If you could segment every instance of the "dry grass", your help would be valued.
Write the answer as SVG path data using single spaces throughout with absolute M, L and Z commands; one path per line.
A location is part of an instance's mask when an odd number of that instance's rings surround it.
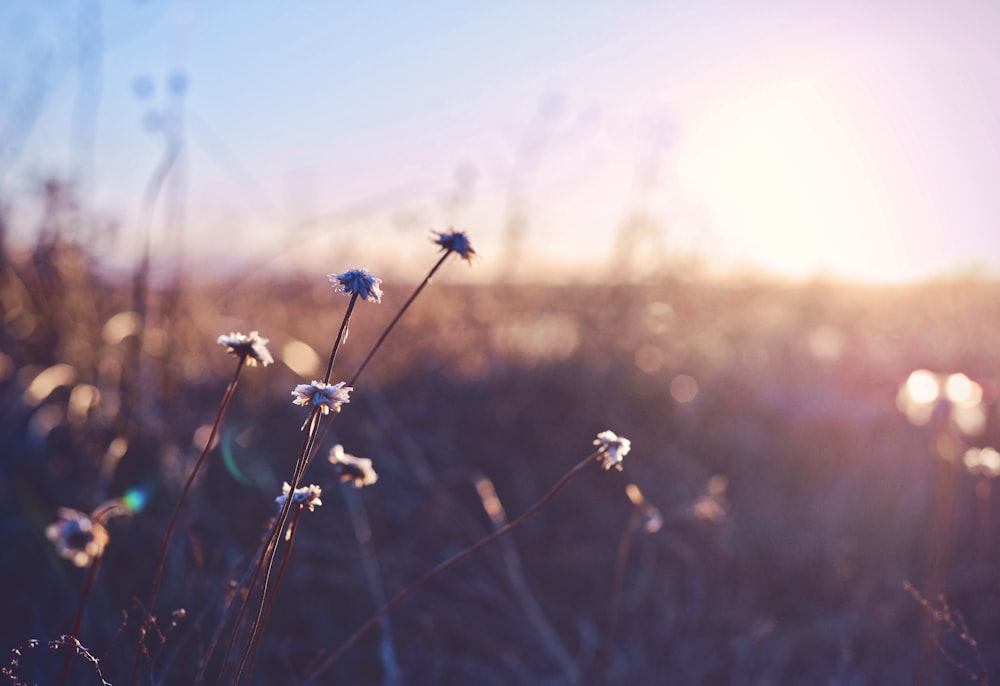
M 961 683 L 963 672 L 920 657 L 922 609 L 903 587 L 906 580 L 923 589 L 934 529 L 933 486 L 946 472 L 956 488 L 944 593 L 975 635 L 988 673 L 998 669 L 997 498 L 978 478 L 933 456 L 928 430 L 910 426 L 894 406 L 898 385 L 916 368 L 964 372 L 982 385 L 995 417 L 1000 339 L 1000 285 L 973 281 L 874 290 L 820 282 L 794 287 L 758 282 L 663 281 L 596 287 L 465 287 L 436 284 L 400 325 L 332 432 L 337 442 L 374 460 L 381 479 L 361 494 L 386 595 L 391 596 L 429 568 L 494 529 L 475 488 L 487 475 L 511 520 L 537 500 L 590 446 L 592 435 L 610 426 L 634 441 L 626 473 L 586 473 L 511 538 L 524 576 L 512 575 L 508 549 L 489 548 L 431 583 L 389 616 L 396 660 L 406 683 L 562 683 L 568 677 L 559 645 L 591 684 L 606 652 L 607 683 L 853 683 L 864 684 Z M 0 461 L 0 649 L 60 636 L 71 624 L 83 576 L 57 557 L 42 533 L 59 506 L 88 510 L 130 488 L 147 491 L 150 505 L 135 517 L 116 520 L 79 636 L 112 683 L 125 682 L 153 564 L 178 489 L 198 452 L 194 437 L 213 415 L 232 368 L 214 337 L 230 330 L 260 329 L 279 361 L 289 342 L 304 341 L 323 360 L 342 313 L 322 275 L 280 276 L 152 290 L 139 372 L 130 367 L 130 340 L 115 341 L 107 323 L 131 306 L 128 285 L 101 280 L 81 251 L 55 241 L 28 255 L 6 256 L 1 266 Z M 298 449 L 302 418 L 288 392 L 306 376 L 280 363 L 245 376 L 177 537 L 156 612 L 187 609 L 162 646 L 150 642 L 157 679 L 189 684 L 241 559 L 255 549 Z M 294 683 L 318 654 L 336 647 L 374 611 L 369 575 L 334 473 L 318 462 L 306 480 L 324 486 L 323 506 L 303 519 L 255 671 L 255 683 Z M 628 483 L 633 481 L 665 518 L 659 533 L 635 535 L 623 573 L 613 643 L 604 645 L 619 543 L 631 520 Z M 332 668 L 325 683 L 381 683 L 386 667 L 384 644 L 374 632 Z M 353 369 L 409 289 L 389 282 L 383 306 L 355 319 L 342 360 Z M 25 393 L 42 370 L 68 363 L 76 377 L 39 400 Z M 58 662 L 43 649 L 21 659 L 22 679 L 42 682 Z M 100 389 L 101 404 L 84 408 L 71 391 L 82 383 Z M 518 599 L 530 593 L 555 635 L 549 636 Z M 975 444 L 1000 446 L 995 421 Z M 129 440 L 123 457 L 108 454 L 119 437 Z M 81 661 L 80 680 L 95 677 Z

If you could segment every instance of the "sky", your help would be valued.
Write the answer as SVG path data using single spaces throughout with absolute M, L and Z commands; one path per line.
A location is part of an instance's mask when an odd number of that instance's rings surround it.
M 125 263 L 150 239 L 163 263 L 180 254 L 196 264 L 235 262 L 339 271 L 359 260 L 375 269 L 423 270 L 417 256 L 431 230 L 466 229 L 483 258 L 483 274 L 533 279 L 569 275 L 637 277 L 695 266 L 718 272 L 762 272 L 795 279 L 830 277 L 889 283 L 968 272 L 1000 274 L 1000 40 L 1000 3 L 975 0 L 800 1 L 780 0 L 477 2 L 368 3 L 157 0 L 6 0 L 0 8 L 0 195 L 11 205 L 51 174 L 73 179 L 85 205 L 120 222 L 120 240 L 102 250 L 106 261 Z M 22 211 L 21 238 L 30 240 L 30 211 Z

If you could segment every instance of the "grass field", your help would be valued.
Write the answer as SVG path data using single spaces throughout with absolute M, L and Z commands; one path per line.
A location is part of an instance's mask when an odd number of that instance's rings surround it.
M 362 490 L 340 483 L 332 465 L 319 458 L 302 480 L 322 487 L 322 506 L 303 514 L 270 618 L 261 636 L 253 684 L 296 684 L 389 598 L 429 569 L 525 511 L 593 448 L 594 435 L 609 428 L 633 441 L 622 472 L 587 468 L 528 523 L 423 586 L 317 678 L 316 684 L 984 684 L 1000 665 L 998 512 L 991 463 L 976 464 L 967 448 L 1000 445 L 997 423 L 1000 284 L 975 279 L 878 288 L 819 281 L 794 286 L 767 281 L 660 278 L 637 284 L 459 286 L 442 275 L 415 301 L 360 380 L 319 452 L 323 458 L 334 444 L 372 459 L 380 479 Z M 109 540 L 93 580 L 78 636 L 115 686 L 127 682 L 166 523 L 205 440 L 236 363 L 215 340 L 221 333 L 260 330 L 277 362 L 244 372 L 206 466 L 181 514 L 154 611 L 164 636 L 147 635 L 138 683 L 191 684 L 205 655 L 233 581 L 245 574 L 302 444 L 304 411 L 290 402 L 294 386 L 320 377 L 347 303 L 322 274 L 262 274 L 152 286 L 137 309 L 135 283 L 102 277 L 83 250 L 55 240 L 26 253 L 3 251 L 0 276 L 0 650 L 21 648 L 10 683 L 57 683 L 66 650 L 44 645 L 71 630 L 89 571 L 61 557 L 44 533 L 63 506 L 86 512 L 127 493 L 137 511 L 107 521 Z M 948 413 L 962 402 L 938 398 L 926 424 L 914 425 L 900 410 L 899 392 L 913 370 L 966 375 L 982 393 L 983 429 L 964 432 Z M 414 286 L 384 276 L 382 304 L 359 303 L 334 375 L 339 380 L 355 369 Z M 69 683 L 100 683 L 92 663 L 76 657 Z M 416 242 L 414 252 L 435 263 L 434 247 Z

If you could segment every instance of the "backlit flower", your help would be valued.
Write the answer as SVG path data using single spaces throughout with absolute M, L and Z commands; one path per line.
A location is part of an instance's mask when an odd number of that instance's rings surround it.
M 445 232 L 433 232 L 438 236 L 434 239 L 434 242 L 448 252 L 456 252 L 463 259 L 471 264 L 473 258 L 477 256 L 475 251 L 472 247 L 469 239 L 465 232 L 450 229 Z
M 342 483 L 352 483 L 355 488 L 361 488 L 365 486 L 374 484 L 379 477 L 372 466 L 372 460 L 346 454 L 342 446 L 338 444 L 333 447 L 328 458 L 330 462 L 339 468 L 339 478 Z
M 58 520 L 47 527 L 45 533 L 46 537 L 53 542 L 59 555 L 81 568 L 89 566 L 95 559 L 100 558 L 109 540 L 109 536 L 105 527 L 84 513 L 70 508 L 59 508 L 58 513 Z
M 258 363 L 265 367 L 273 362 L 273 358 L 267 348 L 268 339 L 260 337 L 257 331 L 252 331 L 248 334 L 233 332 L 228 335 L 220 335 L 216 341 L 221 345 L 227 346 L 229 353 L 244 360 L 250 366 L 257 366 Z
M 622 461 L 625 455 L 629 453 L 631 446 L 630 440 L 624 437 L 620 437 L 610 430 L 606 430 L 598 434 L 592 444 L 599 446 L 598 450 L 602 465 L 605 470 L 609 470 L 613 467 L 620 471 L 622 470 Z
M 314 507 L 322 505 L 321 496 L 321 488 L 313 483 L 296 489 L 292 495 L 292 503 L 308 509 L 310 511 L 314 511 Z M 291 490 L 290 484 L 284 481 L 282 489 L 282 494 L 274 499 L 280 508 L 283 508 Z
M 313 408 L 318 407 L 322 414 L 336 413 L 340 411 L 342 404 L 350 402 L 349 395 L 353 388 L 345 385 L 346 382 L 339 382 L 333 385 L 314 380 L 311 384 L 299 384 L 292 392 L 294 404 Z
M 383 281 L 372 276 L 366 268 L 346 271 L 340 274 L 332 274 L 328 275 L 334 287 L 335 292 L 342 292 L 349 295 L 356 295 L 369 302 L 380 303 L 383 293 L 379 285 Z

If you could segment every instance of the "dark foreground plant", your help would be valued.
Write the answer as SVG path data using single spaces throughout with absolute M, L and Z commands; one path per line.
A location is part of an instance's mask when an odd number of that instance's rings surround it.
M 160 549 L 152 583 L 136 645 L 130 682 L 134 686 L 137 680 L 141 659 L 143 643 L 149 624 L 152 620 L 166 562 L 166 558 L 181 510 L 190 492 L 195 481 L 212 449 L 222 421 L 232 399 L 244 367 L 268 366 L 274 360 L 267 347 L 268 339 L 260 337 L 256 330 L 249 334 L 233 332 L 228 335 L 220 335 L 217 341 L 220 345 L 226 346 L 228 352 L 237 358 L 237 365 L 232 379 L 227 387 L 214 421 L 209 435 L 197 460 L 187 479 L 170 518 Z
M 324 380 L 297 386 L 293 392 L 295 403 L 312 409 L 303 426 L 308 432 L 296 462 L 288 488 L 295 492 L 305 472 L 314 458 L 342 404 L 349 402 L 349 394 L 357 380 L 403 316 L 451 254 L 456 254 L 471 263 L 476 254 L 465 232 L 450 230 L 436 234 L 436 242 L 444 252 L 385 328 L 349 381 L 330 385 L 337 353 L 347 336 L 351 316 L 358 298 L 377 303 L 382 300 L 381 279 L 375 279 L 364 268 L 329 276 L 335 290 L 351 297 L 332 349 Z M 279 513 L 267 546 L 259 559 L 247 590 L 252 593 L 259 580 L 260 589 L 255 598 L 256 610 L 250 622 L 246 641 L 232 680 L 233 686 L 237 686 L 244 677 L 249 681 L 260 635 L 274 595 L 278 584 L 271 585 L 272 571 L 292 504 L 291 499 L 286 499 Z M 239 637 L 249 606 L 249 601 L 243 605 L 236 620 L 231 639 L 222 663 L 222 675 L 226 670 L 230 655 Z M 293 540 L 285 541 L 287 560 Z M 329 419 L 320 431 L 322 419 L 329 415 Z
M 475 543 L 432 568 L 407 587 L 398 593 L 380 609 L 366 620 L 342 645 L 321 661 L 304 679 L 303 684 L 313 683 L 318 676 L 328 669 L 350 648 L 382 619 L 411 595 L 434 578 L 493 542 L 501 538 L 526 522 L 540 511 L 580 472 L 595 460 L 600 460 L 605 471 L 613 467 L 621 471 L 622 460 L 631 449 L 631 441 L 610 431 L 600 432 L 594 442 L 597 449 L 568 470 L 544 496 L 517 518 Z

